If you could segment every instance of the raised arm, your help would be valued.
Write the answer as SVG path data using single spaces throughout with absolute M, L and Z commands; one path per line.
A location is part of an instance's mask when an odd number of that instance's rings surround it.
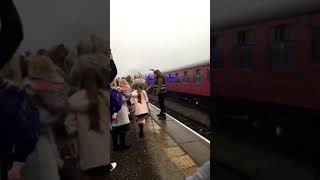
M 117 69 L 113 59 L 110 60 L 110 65 L 111 77 L 110 82 L 112 82 L 115 78 L 117 74 Z
M 12 0 L 1 0 L 0 3 L 0 18 L 1 22 L 0 39 L 0 68 L 1 68 L 11 59 L 13 55 L 16 51 L 20 44 L 23 39 L 23 33 L 22 24 L 17 10 Z

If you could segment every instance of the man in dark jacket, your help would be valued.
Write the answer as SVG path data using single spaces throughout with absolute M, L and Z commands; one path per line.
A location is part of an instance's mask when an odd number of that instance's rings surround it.
M 9 177 L 16 179 L 20 179 L 20 170 L 27 157 L 32 151 L 34 148 L 36 141 L 34 130 L 27 127 L 25 120 L 20 116 L 16 106 L 16 104 L 21 103 L 19 99 L 25 95 L 16 89 L 8 89 L 6 83 L 0 78 L 0 91 L 2 95 L 0 102 L 0 142 L 1 144 L 0 153 L 1 179 L 7 180 L 7 173 L 10 168 Z M 18 12 L 12 0 L 0 0 L 0 19 L 1 23 L 0 38 L 0 69 L 10 60 L 22 41 L 23 37 L 23 33 L 22 26 Z M 12 161 L 13 165 L 11 166 Z
M 154 72 L 155 82 L 154 86 L 155 94 L 158 98 L 159 103 L 161 112 L 157 115 L 159 118 L 160 119 L 166 119 L 166 115 L 165 112 L 166 110 L 164 102 L 165 100 L 166 87 L 165 83 L 165 78 L 160 71 L 161 70 L 155 70 Z

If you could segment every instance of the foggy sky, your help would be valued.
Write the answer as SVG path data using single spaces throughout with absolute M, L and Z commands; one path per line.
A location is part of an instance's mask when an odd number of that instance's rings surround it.
M 22 51 L 29 49 L 36 50 L 40 48 L 46 48 L 51 47 L 60 43 L 64 43 L 69 46 L 74 46 L 79 40 L 89 36 L 91 34 L 95 34 L 107 39 L 109 32 L 109 16 L 110 11 L 107 0 L 14 0 L 22 20 L 24 31 L 24 39 L 19 50 Z
M 141 72 L 145 73 L 151 68 L 158 68 L 161 70 L 165 70 L 204 60 L 209 60 L 210 54 L 210 0 L 119 0 L 110 0 L 111 9 L 110 30 L 112 52 L 119 71 L 119 76 Z

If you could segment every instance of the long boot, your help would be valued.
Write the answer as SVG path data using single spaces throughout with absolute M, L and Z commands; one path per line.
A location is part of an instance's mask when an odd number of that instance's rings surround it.
M 126 134 L 126 130 L 124 129 L 122 129 L 120 133 L 120 149 L 123 150 L 124 150 L 128 149 L 132 146 L 126 145 L 125 140 Z
M 144 129 L 143 131 L 144 125 L 143 124 L 139 124 L 139 130 L 140 128 L 139 136 L 140 138 L 144 138 Z
M 112 131 L 112 135 L 113 145 L 113 151 L 119 151 L 120 148 L 119 147 L 118 142 L 117 144 L 118 140 L 118 131 L 117 127 L 114 127 Z

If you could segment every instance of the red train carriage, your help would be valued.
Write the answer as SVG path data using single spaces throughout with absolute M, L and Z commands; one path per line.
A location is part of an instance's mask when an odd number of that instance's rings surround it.
M 167 84 L 166 86 L 168 91 L 170 92 L 174 92 L 203 96 L 210 96 L 210 68 L 209 61 L 205 62 L 196 64 L 165 72 L 164 75 L 165 75 L 167 80 Z
M 231 107 L 233 104 L 236 109 L 241 104 L 249 104 L 252 111 L 263 111 L 267 109 L 271 111 L 288 109 L 292 115 L 299 112 L 317 113 L 320 109 L 320 85 L 319 81 L 320 73 L 320 1 L 306 0 L 308 1 L 275 1 L 271 0 L 262 7 L 254 9 L 251 7 L 258 7 L 253 4 L 247 7 L 241 6 L 235 9 L 234 16 L 221 12 L 220 17 L 226 21 L 224 22 L 217 18 L 212 20 L 212 43 L 211 47 L 212 57 L 213 78 L 212 91 L 215 102 Z M 236 13 L 245 12 L 242 16 Z
M 186 66 L 164 72 L 166 79 L 166 87 L 169 94 L 176 94 L 180 97 L 184 97 L 192 99 L 196 102 L 202 101 L 199 99 L 203 99 L 210 96 L 210 61 L 204 61 L 195 64 L 191 64 Z M 150 84 L 154 84 L 154 80 L 152 76 L 148 76 L 146 81 Z

